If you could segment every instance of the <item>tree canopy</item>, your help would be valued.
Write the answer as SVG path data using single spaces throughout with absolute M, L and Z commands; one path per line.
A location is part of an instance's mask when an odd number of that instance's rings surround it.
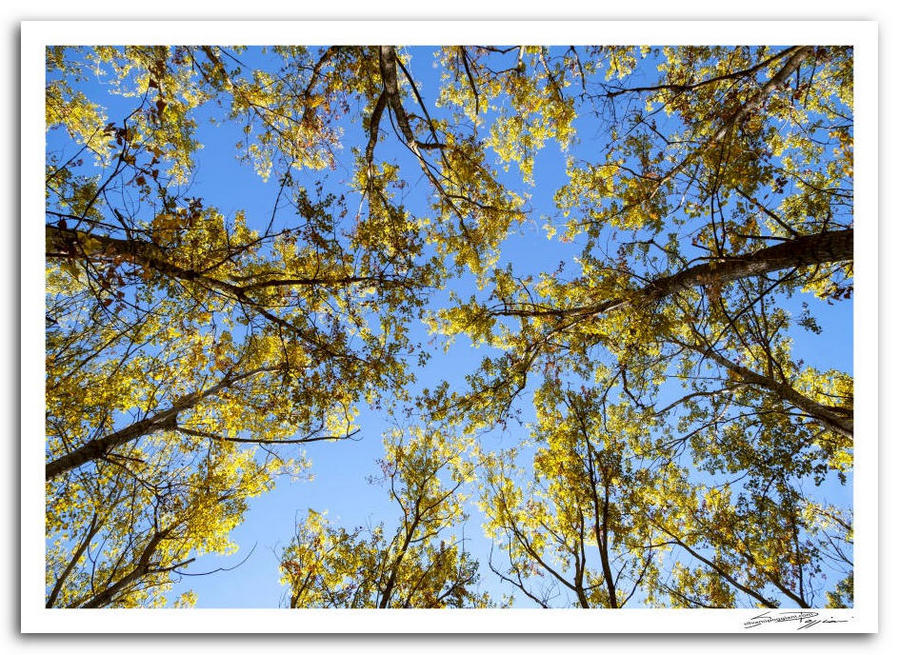
M 399 426 L 386 433 L 377 484 L 395 512 L 367 526 L 341 526 L 320 508 L 302 512 L 277 570 L 289 607 L 780 607 L 852 606 L 853 590 L 853 414 L 852 339 L 832 318 L 850 316 L 853 291 L 853 53 L 850 47 L 362 46 L 244 48 L 212 46 L 50 47 L 46 54 L 46 378 L 47 607 L 190 606 L 192 593 L 173 598 L 172 588 L 203 553 L 232 553 L 231 531 L 244 519 L 250 499 L 273 489 L 280 475 L 301 477 L 316 469 L 302 444 L 372 439 L 364 418 L 375 413 Z M 265 185 L 200 177 L 215 167 L 223 144 Z M 466 523 L 494 545 L 483 558 L 459 535 Z M 452 359 L 458 344 L 471 344 L 481 362 L 464 371 Z

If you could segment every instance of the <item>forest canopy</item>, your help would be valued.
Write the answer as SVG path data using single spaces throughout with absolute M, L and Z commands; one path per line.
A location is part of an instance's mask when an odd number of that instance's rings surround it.
M 188 589 L 204 555 L 234 553 L 233 530 L 245 520 L 252 499 L 313 474 L 326 477 L 346 465 L 349 449 L 377 450 L 348 494 L 370 520 L 355 525 L 303 502 L 305 483 L 296 481 L 296 524 L 269 526 L 282 541 L 271 573 L 285 592 L 271 607 L 853 607 L 853 557 L 853 49 L 829 46 L 434 46 L 207 46 L 49 47 L 46 52 L 46 607 L 186 607 L 204 601 Z

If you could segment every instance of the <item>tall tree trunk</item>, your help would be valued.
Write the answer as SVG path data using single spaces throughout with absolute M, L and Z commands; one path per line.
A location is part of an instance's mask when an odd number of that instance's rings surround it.
M 152 242 L 139 239 L 122 239 L 106 235 L 90 233 L 51 225 L 45 225 L 45 245 L 48 258 L 85 258 L 90 259 L 119 257 L 143 268 L 154 270 L 167 276 L 185 280 L 200 280 L 212 286 L 226 285 L 224 290 L 234 290 L 231 286 L 211 276 L 206 276 L 199 272 L 182 268 L 171 262 L 164 248 Z
M 151 566 L 151 559 L 161 542 L 171 530 L 167 529 L 161 532 L 156 532 L 144 548 L 140 557 L 130 572 L 79 606 L 83 608 L 99 608 L 104 607 L 112 603 L 118 593 L 124 590 L 133 583 L 150 572 Z
M 725 284 L 739 279 L 762 275 L 784 269 L 849 261 L 853 260 L 853 228 L 843 230 L 824 232 L 818 234 L 803 236 L 742 256 L 727 257 L 720 261 L 713 261 L 686 269 L 674 275 L 654 280 L 639 293 L 650 300 L 659 300 L 680 290 L 704 284 Z
M 164 430 L 174 430 L 177 426 L 177 416 L 179 412 L 192 408 L 206 398 L 213 396 L 245 379 L 261 372 L 274 369 L 268 368 L 259 368 L 236 375 L 229 375 L 208 389 L 183 396 L 175 400 L 169 408 L 159 411 L 144 419 L 103 437 L 93 439 L 46 464 L 45 479 L 49 480 L 90 461 L 102 458 L 115 448 L 145 435 Z
M 563 309 L 542 307 L 509 307 L 493 311 L 497 315 L 528 317 L 549 316 L 584 318 L 614 311 L 622 308 L 661 300 L 680 291 L 703 285 L 721 285 L 744 278 L 758 276 L 785 269 L 853 261 L 853 228 L 803 236 L 747 254 L 731 256 L 690 267 L 672 275 L 659 278 L 628 294 L 583 306 Z
M 700 347 L 690 344 L 679 342 L 683 345 L 711 359 L 732 373 L 735 377 L 748 384 L 763 388 L 773 393 L 778 397 L 814 418 L 821 426 L 848 437 L 853 438 L 853 416 L 851 411 L 840 408 L 834 408 L 823 405 L 795 390 L 791 385 L 761 374 L 733 362 L 711 349 Z

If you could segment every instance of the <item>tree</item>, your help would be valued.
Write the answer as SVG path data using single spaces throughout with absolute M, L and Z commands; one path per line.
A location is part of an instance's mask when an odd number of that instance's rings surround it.
M 411 229 L 404 208 L 392 204 L 389 178 L 379 187 L 379 204 L 353 225 L 342 198 L 302 187 L 292 180 L 292 169 L 324 167 L 334 140 L 327 106 L 312 112 L 318 72 L 309 75 L 303 102 L 271 107 L 289 96 L 281 86 L 260 89 L 257 71 L 225 70 L 217 48 L 97 48 L 87 53 L 61 48 L 48 51 L 48 130 L 64 129 L 81 150 L 64 161 L 51 152 L 48 158 L 48 328 L 48 490 L 66 503 L 75 502 L 71 487 L 83 475 L 120 484 L 106 469 L 123 469 L 143 485 L 186 484 L 195 471 L 143 456 L 148 441 L 153 449 L 174 448 L 205 461 L 204 452 L 229 444 L 279 445 L 351 437 L 356 403 L 401 394 L 409 379 L 403 359 L 410 353 L 405 323 L 420 310 L 424 293 L 441 272 L 435 262 L 421 258 L 422 237 Z M 184 192 L 194 166 L 196 113 L 230 96 L 232 105 L 222 121 L 262 121 L 265 131 L 241 153 L 265 176 L 277 158 L 283 169 L 272 212 L 264 229 L 249 229 L 243 212 L 229 217 Z M 115 90 L 136 105 L 121 122 L 107 122 L 100 108 L 71 86 L 83 80 L 87 63 L 113 71 Z M 309 59 L 302 51 L 282 51 L 287 72 L 297 73 Z M 297 217 L 284 229 L 277 227 L 286 200 Z M 48 537 L 74 545 L 67 525 Z M 218 493 L 249 498 L 253 489 L 231 490 L 224 484 Z M 119 493 L 91 485 L 100 496 Z M 319 149 L 313 157 L 299 139 Z M 159 470 L 147 470 L 148 461 L 158 461 Z
M 568 219 L 562 239 L 582 242 L 581 274 L 565 282 L 557 272 L 519 278 L 512 269 L 496 271 L 489 302 L 473 300 L 443 311 L 439 325 L 449 335 L 460 331 L 503 348 L 509 354 L 483 367 L 486 374 L 475 383 L 486 391 L 481 402 L 502 409 L 510 400 L 491 376 L 496 371 L 514 392 L 524 388 L 528 372 L 541 369 L 541 360 L 581 371 L 595 367 L 594 347 L 610 353 L 640 388 L 651 363 L 672 356 L 670 345 L 694 359 L 713 357 L 715 349 L 766 348 L 737 321 L 754 307 L 803 289 L 831 299 L 849 296 L 852 261 L 851 191 L 848 111 L 851 57 L 846 49 L 789 48 L 773 53 L 747 48 L 667 48 L 658 57 L 662 79 L 656 84 L 630 87 L 600 83 L 597 94 L 584 88 L 580 98 L 588 108 L 623 98 L 640 98 L 643 106 L 631 107 L 612 125 L 609 145 L 597 162 L 568 159 L 569 184 L 557 191 L 556 202 Z M 797 374 L 784 364 L 778 378 L 715 361 L 750 384 L 763 387 L 847 437 L 852 431 L 852 402 L 845 395 L 832 407 L 802 396 L 783 375 Z M 610 67 L 619 77 L 631 74 L 637 62 L 632 48 L 610 53 Z M 750 360 L 771 369 L 772 363 L 757 353 Z M 558 66 L 561 72 L 570 56 L 567 52 Z M 620 242 L 614 253 L 605 245 Z M 571 361 L 561 365 L 562 352 Z
M 819 335 L 821 307 L 852 298 L 853 238 L 852 49 L 839 47 L 441 47 L 433 56 L 440 80 L 418 64 L 423 51 L 392 46 L 242 48 L 134 46 L 47 49 L 47 388 L 48 606 L 153 605 L 198 552 L 222 552 L 250 497 L 272 487 L 277 472 L 305 470 L 300 443 L 352 438 L 360 406 L 417 417 L 424 426 L 386 443 L 385 477 L 402 486 L 391 494 L 404 513 L 397 529 L 345 530 L 312 513 L 285 554 L 282 570 L 294 606 L 480 605 L 488 601 L 470 590 L 478 564 L 456 544 L 433 545 L 437 533 L 456 524 L 468 482 L 458 482 L 437 502 L 438 470 L 465 480 L 456 436 L 509 425 L 535 407 L 528 438 L 508 453 L 480 450 L 482 512 L 509 565 L 492 567 L 506 584 L 543 606 L 561 589 L 577 605 L 615 607 L 636 602 L 693 606 L 812 604 L 823 598 L 818 580 L 827 562 L 842 581 L 826 595 L 836 605 L 852 599 L 852 522 L 845 508 L 809 488 L 845 484 L 852 470 L 853 377 L 839 367 L 812 366 L 794 353 L 798 335 Z M 205 122 L 238 139 L 237 159 L 273 183 L 266 211 L 223 210 L 214 193 L 194 195 Z M 435 352 L 417 336 L 423 321 L 443 343 L 465 338 L 488 353 L 463 386 L 450 379 L 424 390 L 414 374 Z M 555 269 L 514 253 L 512 243 L 539 223 L 565 262 Z M 536 173 L 550 158 L 548 144 L 560 146 L 565 179 L 555 186 Z M 438 514 L 415 517 L 418 501 Z M 105 96 L 92 81 L 106 75 Z
M 500 541 L 510 563 L 506 569 L 491 568 L 542 607 L 549 607 L 563 591 L 576 606 L 616 608 L 625 607 L 642 587 L 652 588 L 659 573 L 665 542 L 656 526 L 645 518 L 648 493 L 662 483 L 662 477 L 646 460 L 654 460 L 653 448 L 647 440 L 646 425 L 636 418 L 627 405 L 606 405 L 606 397 L 584 387 L 579 393 L 547 383 L 534 397 L 537 420 L 534 430 L 533 481 L 520 488 L 514 452 L 486 456 L 482 464 L 486 472 L 481 504 L 491 536 Z
M 228 534 L 242 519 L 248 499 L 271 489 L 273 476 L 283 463 L 272 457 L 262 460 L 231 442 L 217 441 L 208 443 L 205 451 L 198 451 L 188 440 L 176 446 L 166 434 L 156 434 L 142 440 L 140 448 L 134 447 L 92 470 L 83 470 L 48 481 L 47 531 L 54 540 L 47 548 L 47 607 L 128 607 L 161 605 L 173 583 L 198 556 L 208 552 L 225 553 L 234 551 Z M 305 467 L 303 460 L 290 463 L 295 475 Z M 190 594 L 183 601 L 191 604 Z
M 617 99 L 640 97 L 644 107 L 627 107 L 612 126 L 610 145 L 597 161 L 568 159 L 569 184 L 557 193 L 557 204 L 570 216 L 563 239 L 581 243 L 580 275 L 565 281 L 559 271 L 517 276 L 514 266 L 496 272 L 488 300 L 473 299 L 443 311 L 437 324 L 448 336 L 462 331 L 507 353 L 486 360 L 472 379 L 472 392 L 433 396 L 437 406 L 464 408 L 477 426 L 504 418 L 535 375 L 557 389 L 580 380 L 598 380 L 603 398 L 613 392 L 632 408 L 634 423 L 651 427 L 661 414 L 671 418 L 654 440 L 658 455 L 675 464 L 689 446 L 690 462 L 668 484 L 690 503 L 678 510 L 669 499 L 645 496 L 636 502 L 653 530 L 663 530 L 660 545 L 677 545 L 694 559 L 689 569 L 677 564 L 675 581 L 654 589 L 653 578 L 642 578 L 651 602 L 719 606 L 741 602 L 735 592 L 752 603 L 808 605 L 812 575 L 821 573 L 822 555 L 813 541 L 818 530 L 806 514 L 818 506 L 794 485 L 848 472 L 853 431 L 852 377 L 837 370 L 819 371 L 791 358 L 791 316 L 783 307 L 799 291 L 830 301 L 850 297 L 853 235 L 850 216 L 852 162 L 849 157 L 849 51 L 791 47 L 775 53 L 672 47 L 661 58 L 659 83 L 619 87 L 603 83 L 596 94 L 583 87 L 580 100 L 605 104 L 605 116 L 615 112 Z M 526 591 L 524 581 L 540 571 L 554 575 L 582 606 L 588 606 L 589 566 L 569 515 L 583 516 L 571 475 L 593 479 L 583 449 L 572 444 L 552 457 L 569 462 L 564 471 L 549 472 L 535 454 L 534 475 L 546 481 L 549 505 L 536 509 L 534 486 L 517 492 L 507 476 L 490 474 L 485 509 L 495 530 L 505 529 L 511 567 L 507 578 L 540 604 L 547 596 Z M 706 492 L 695 484 L 697 471 L 740 479 L 735 499 L 709 488 L 708 504 L 724 507 L 708 518 Z M 564 555 L 555 569 L 537 544 L 555 543 Z M 674 529 L 659 521 L 659 515 L 675 520 L 685 512 L 699 521 Z M 806 309 L 794 324 L 815 332 L 820 329 Z M 629 74 L 637 59 L 620 51 Z M 687 388 L 676 397 L 667 380 Z M 509 503 L 514 498 L 529 498 L 527 507 Z M 507 514 L 491 515 L 490 506 L 506 508 Z M 771 535 L 786 535 L 780 547 Z M 611 53 L 614 68 L 623 62 Z M 633 449 L 626 459 L 642 456 Z
M 786 603 L 808 608 L 820 587 L 818 579 L 826 564 L 846 574 L 851 563 L 845 552 L 849 521 L 801 493 L 800 484 L 814 471 L 824 471 L 827 454 L 807 443 L 797 446 L 798 437 L 771 424 L 751 438 L 724 422 L 716 433 L 693 438 L 693 463 L 679 464 L 687 440 L 664 422 L 665 412 L 609 402 L 609 394 L 596 389 L 566 390 L 551 382 L 535 393 L 536 422 L 530 438 L 519 447 L 533 453 L 531 481 L 516 463 L 520 454 L 514 451 L 485 455 L 481 506 L 489 532 L 507 554 L 508 566 L 490 568 L 540 606 L 549 607 L 567 598 L 578 607 L 623 607 L 631 600 L 665 606 L 702 607 L 738 607 L 745 603 L 776 608 Z M 699 483 L 699 469 L 726 481 L 721 484 Z
M 357 528 L 350 532 L 330 525 L 321 513 L 310 510 L 305 522 L 298 527 L 294 540 L 283 552 L 281 566 L 284 582 L 290 586 L 290 607 L 404 608 L 483 607 L 488 605 L 488 596 L 474 589 L 478 579 L 478 562 L 465 552 L 463 540 L 454 540 L 451 531 L 465 519 L 462 508 L 465 498 L 459 491 L 466 480 L 473 477 L 473 465 L 464 459 L 465 442 L 452 439 L 439 430 L 418 430 L 408 437 L 397 431 L 385 439 L 386 456 L 380 465 L 390 497 L 400 510 L 399 524 L 389 539 L 383 522 L 370 529 Z

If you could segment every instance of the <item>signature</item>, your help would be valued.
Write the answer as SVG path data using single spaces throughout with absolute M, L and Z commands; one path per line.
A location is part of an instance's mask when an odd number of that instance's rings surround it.
M 848 619 L 838 619 L 831 616 L 824 616 L 820 618 L 820 613 L 816 611 L 793 610 L 776 612 L 766 611 L 744 622 L 744 629 L 754 628 L 764 624 L 798 622 L 797 630 L 802 630 L 807 629 L 819 624 L 836 623 L 843 623 L 848 622 Z

